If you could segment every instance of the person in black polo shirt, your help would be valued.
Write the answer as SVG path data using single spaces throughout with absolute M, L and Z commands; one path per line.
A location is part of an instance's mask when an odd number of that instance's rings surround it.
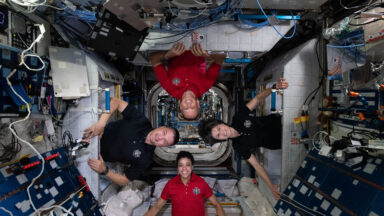
M 257 160 L 255 156 L 251 152 L 258 147 L 263 147 L 271 149 L 281 149 L 281 119 L 280 115 L 270 115 L 263 117 L 255 117 L 250 115 L 259 103 L 261 101 L 271 94 L 273 88 L 270 88 L 263 91 L 246 104 L 239 108 L 239 112 L 235 114 L 232 120 L 232 124 L 229 126 L 222 121 L 215 119 L 202 120 L 199 125 L 199 134 L 206 142 L 213 143 L 228 139 L 232 139 L 232 144 L 235 150 L 237 150 L 242 159 L 247 160 L 255 170 L 258 176 L 259 176 L 265 181 L 277 201 L 279 198 L 279 193 L 277 189 L 279 185 L 273 185 L 269 177 L 264 169 Z M 288 84 L 283 77 L 276 84 L 276 89 L 286 89 Z
M 165 127 L 165 126 L 153 129 L 149 120 L 141 113 L 131 105 L 124 101 L 116 98 L 111 98 L 110 105 L 111 113 L 103 113 L 100 117 L 99 121 L 84 131 L 84 137 L 91 138 L 95 136 L 99 136 L 100 142 L 100 151 L 99 160 L 95 159 L 89 159 L 88 164 L 94 171 L 107 177 L 113 182 L 119 185 L 126 185 L 131 181 L 138 178 L 149 166 L 152 162 L 154 150 L 156 146 L 163 147 L 169 146 L 178 142 L 179 134 L 175 128 Z M 131 166 L 125 171 L 125 175 L 118 174 L 112 171 L 105 165 L 104 160 L 108 162 L 120 162 Z M 123 119 L 117 121 L 111 122 L 107 124 L 109 117 L 117 110 L 122 113 Z

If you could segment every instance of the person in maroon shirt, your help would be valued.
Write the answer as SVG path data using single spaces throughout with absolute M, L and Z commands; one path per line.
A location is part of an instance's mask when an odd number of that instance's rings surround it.
M 205 216 L 205 199 L 208 199 L 216 209 L 217 216 L 224 216 L 224 210 L 216 198 L 211 189 L 205 181 L 205 180 L 196 175 L 192 172 L 194 160 L 192 154 L 185 151 L 180 151 L 176 159 L 178 171 L 178 175 L 170 180 L 168 182 L 165 186 L 160 197 L 157 202 L 144 216 L 155 216 L 166 203 L 169 198 L 171 198 L 172 208 L 172 216 Z
M 204 93 L 210 89 L 215 82 L 220 72 L 221 66 L 225 58 L 225 54 L 208 54 L 207 51 L 202 48 L 200 44 L 193 44 L 190 49 L 190 51 L 186 51 L 186 46 L 182 43 L 177 43 L 168 52 L 156 52 L 151 54 L 150 57 L 151 62 L 154 68 L 154 71 L 162 87 L 173 97 L 180 100 L 179 105 L 180 113 L 184 119 L 192 120 L 196 119 L 199 113 L 200 104 L 198 100 Z M 213 61 L 207 70 L 206 63 L 206 59 L 212 59 Z M 165 66 L 162 63 L 163 60 L 168 60 L 167 70 Z

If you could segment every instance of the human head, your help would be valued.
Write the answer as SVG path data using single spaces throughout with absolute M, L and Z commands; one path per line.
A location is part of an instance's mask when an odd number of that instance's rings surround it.
M 227 137 L 222 138 L 221 136 L 219 137 L 223 139 L 218 139 L 220 138 L 216 136 L 217 134 L 218 133 L 213 134 L 212 131 L 217 132 L 218 127 L 220 129 L 230 130 L 228 129 L 231 128 L 222 121 L 217 119 L 209 118 L 211 119 L 207 119 L 200 121 L 200 123 L 198 127 L 198 131 L 201 138 L 207 143 L 213 144 L 229 138 L 231 138 L 227 135 L 229 134 L 226 134 Z
M 191 175 L 193 168 L 194 160 L 193 156 L 190 152 L 184 151 L 180 151 L 177 156 L 176 161 L 178 172 L 181 177 L 185 179 L 189 178 Z
M 179 107 L 180 113 L 181 113 L 183 118 L 188 120 L 192 120 L 196 119 L 199 113 L 200 105 L 199 100 L 198 100 L 193 92 L 189 90 L 188 90 L 183 93 L 182 98 L 179 103 Z
M 146 138 L 146 143 L 156 146 L 161 147 L 166 147 L 174 144 L 178 142 L 179 138 L 179 134 L 178 130 L 172 127 L 169 127 L 163 126 L 158 128 L 157 128 L 150 131 Z

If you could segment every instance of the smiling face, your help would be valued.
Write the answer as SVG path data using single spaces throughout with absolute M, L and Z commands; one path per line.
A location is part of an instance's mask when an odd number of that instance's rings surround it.
M 153 130 L 148 134 L 146 139 L 146 143 L 160 147 L 166 147 L 172 145 L 174 142 L 175 135 L 173 130 L 167 127 L 163 126 Z
M 192 169 L 193 171 L 193 166 L 191 160 L 188 158 L 184 157 L 184 158 L 179 159 L 178 164 L 178 173 L 179 173 L 182 180 L 189 180 L 190 176 L 191 178 Z
M 217 140 L 225 140 L 230 138 L 233 137 L 233 132 L 232 128 L 228 126 L 225 124 L 219 124 L 212 128 L 211 134 L 212 132 L 212 137 Z
M 179 106 L 180 111 L 185 119 L 194 119 L 198 116 L 200 105 L 198 100 L 193 92 L 188 90 L 189 91 L 184 92 L 184 93 L 180 102 L 180 108 Z

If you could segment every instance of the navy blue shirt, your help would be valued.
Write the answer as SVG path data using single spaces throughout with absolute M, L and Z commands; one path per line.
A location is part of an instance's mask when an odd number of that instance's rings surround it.
M 105 128 L 101 141 L 100 151 L 104 161 L 111 162 L 118 162 L 131 165 L 125 172 L 126 177 L 130 180 L 137 179 L 149 166 L 152 163 L 155 146 L 151 145 L 145 143 L 145 139 L 149 132 L 153 129 L 149 120 L 132 105 L 128 105 L 122 113 L 124 119 L 108 123 Z
M 247 160 L 250 158 L 252 151 L 259 147 L 264 147 L 270 149 L 277 149 L 281 148 L 281 132 L 282 134 L 281 125 L 281 116 L 274 114 L 262 117 L 254 117 L 249 109 L 243 104 L 233 118 L 231 126 L 232 127 L 237 130 L 240 135 L 239 137 L 232 139 L 232 144 L 235 150 L 237 150 L 239 154 L 243 159 Z

